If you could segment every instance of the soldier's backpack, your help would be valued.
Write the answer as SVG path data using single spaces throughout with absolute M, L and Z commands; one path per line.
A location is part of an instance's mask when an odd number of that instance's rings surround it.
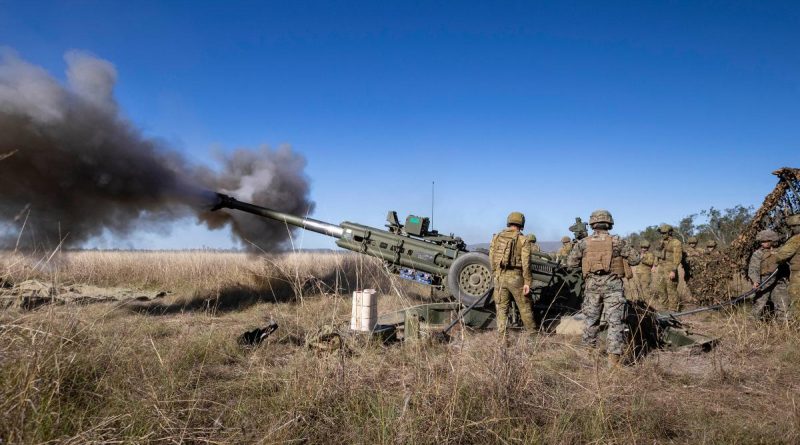
M 493 262 L 492 266 L 493 270 L 516 268 L 521 267 L 520 260 L 515 253 L 519 236 L 520 235 L 516 232 L 506 230 L 495 235 L 492 245 L 491 257 Z

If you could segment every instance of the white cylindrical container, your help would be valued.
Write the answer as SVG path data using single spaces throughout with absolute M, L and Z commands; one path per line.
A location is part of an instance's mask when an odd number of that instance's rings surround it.
M 350 326 L 352 330 L 368 332 L 373 330 L 377 322 L 378 315 L 377 308 L 377 297 L 375 289 L 366 289 L 362 291 L 355 291 L 353 294 L 353 300 Z

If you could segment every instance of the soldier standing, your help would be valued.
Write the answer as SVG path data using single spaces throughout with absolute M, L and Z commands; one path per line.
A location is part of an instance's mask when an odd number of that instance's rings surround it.
M 564 236 L 561 240 L 562 245 L 558 251 L 556 257 L 556 259 L 559 263 L 564 264 L 566 263 L 566 260 L 572 248 L 571 238 Z
M 702 256 L 703 252 L 697 247 L 698 241 L 696 237 L 692 236 L 687 238 L 687 246 L 685 246 L 684 251 L 685 258 L 684 279 L 687 283 L 690 281 L 693 270 L 697 268 L 699 258 Z
M 800 307 L 800 214 L 796 214 L 789 216 L 786 220 L 787 224 L 791 227 L 792 233 L 792 237 L 776 252 L 776 261 L 780 264 L 789 263 L 790 274 L 788 286 L 788 292 L 790 299 L 789 303 L 792 307 L 792 311 L 796 319 L 798 318 L 798 307 Z
M 613 226 L 613 219 L 609 211 L 600 209 L 591 214 L 589 223 L 593 230 L 593 234 L 579 241 L 572 250 L 568 258 L 568 267 L 574 268 L 581 267 L 585 282 L 583 312 L 586 318 L 586 324 L 583 335 L 583 343 L 595 347 L 599 330 L 601 316 L 603 313 L 608 324 L 607 345 L 608 361 L 612 366 L 620 363 L 625 344 L 624 329 L 624 319 L 626 300 L 624 296 L 623 278 L 625 274 L 625 261 L 634 266 L 639 263 L 639 253 L 618 236 L 613 236 L 608 232 Z
M 667 310 L 680 310 L 681 304 L 680 298 L 678 292 L 678 268 L 681 263 L 683 254 L 681 241 L 673 237 L 673 227 L 668 224 L 661 224 L 658 229 L 662 236 L 661 248 L 656 262 L 657 268 L 656 292 L 661 302 L 665 304 Z
M 778 266 L 775 244 L 779 241 L 779 235 L 771 230 L 761 230 L 755 238 L 762 244 L 752 255 L 748 267 L 748 277 L 755 288 L 772 274 Z M 787 282 L 788 274 L 783 264 L 778 273 L 767 286 L 758 293 L 752 311 L 752 316 L 758 319 L 762 318 L 765 307 L 768 302 L 772 303 L 777 320 L 788 321 L 789 298 Z
M 639 245 L 640 247 L 640 263 L 633 268 L 634 277 L 634 281 L 639 299 L 649 302 L 650 298 L 649 297 L 652 280 L 652 269 L 655 264 L 655 257 L 652 252 L 649 251 L 650 243 L 648 240 L 642 240 Z
M 512 297 L 516 303 L 525 329 L 532 333 L 538 329 L 533 316 L 532 304 L 528 296 L 532 282 L 532 274 L 530 268 L 531 247 L 529 239 L 521 233 L 525 223 L 525 216 L 519 212 L 513 212 L 508 215 L 506 229 L 494 235 L 490 245 L 489 254 L 495 282 L 495 287 L 493 296 L 496 306 L 496 317 L 498 332 L 502 340 L 506 339 L 508 310 Z
M 541 252 L 541 248 L 540 247 L 537 243 L 537 238 L 535 234 L 529 234 L 528 237 L 529 240 L 531 245 L 531 252 Z

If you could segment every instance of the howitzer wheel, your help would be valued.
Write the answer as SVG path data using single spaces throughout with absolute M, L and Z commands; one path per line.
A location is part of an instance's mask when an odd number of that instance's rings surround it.
M 490 264 L 488 255 L 477 252 L 470 252 L 456 258 L 449 270 L 447 277 L 447 287 L 455 299 L 460 301 L 463 305 L 470 305 L 483 296 L 492 286 L 493 282 Z

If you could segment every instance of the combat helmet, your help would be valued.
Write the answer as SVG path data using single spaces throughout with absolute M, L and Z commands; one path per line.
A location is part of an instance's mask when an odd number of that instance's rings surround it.
M 536 243 L 537 239 L 535 234 L 529 234 L 527 236 L 531 243 Z
M 688 236 L 687 243 L 690 244 L 696 244 L 698 243 L 698 239 L 696 237 L 692 236 L 690 236 L 689 238 Z
M 660 233 L 664 234 L 668 233 L 672 233 L 674 229 L 671 225 L 663 223 L 664 224 L 659 225 L 658 230 Z
M 648 248 L 650 247 L 650 243 L 647 239 L 640 241 L 639 246 L 642 248 Z
M 568 236 L 564 236 L 561 238 L 561 242 L 565 244 L 570 242 L 571 240 Z
M 794 214 L 787 217 L 786 219 L 786 223 L 790 226 L 799 226 L 800 224 L 800 213 L 796 214 Z
M 607 223 L 613 225 L 614 223 L 613 218 L 609 211 L 604 209 L 598 209 L 591 213 L 589 221 L 589 225 L 592 226 L 597 223 Z
M 520 212 L 516 212 L 516 211 L 510 213 L 507 218 L 507 224 L 513 224 L 517 225 L 521 227 L 524 227 L 525 223 L 525 215 Z
M 717 242 L 714 240 L 710 240 L 706 243 L 706 247 L 717 247 Z
M 779 235 L 775 231 L 768 229 L 758 232 L 756 239 L 757 241 L 762 242 L 769 241 L 774 242 L 779 240 Z

